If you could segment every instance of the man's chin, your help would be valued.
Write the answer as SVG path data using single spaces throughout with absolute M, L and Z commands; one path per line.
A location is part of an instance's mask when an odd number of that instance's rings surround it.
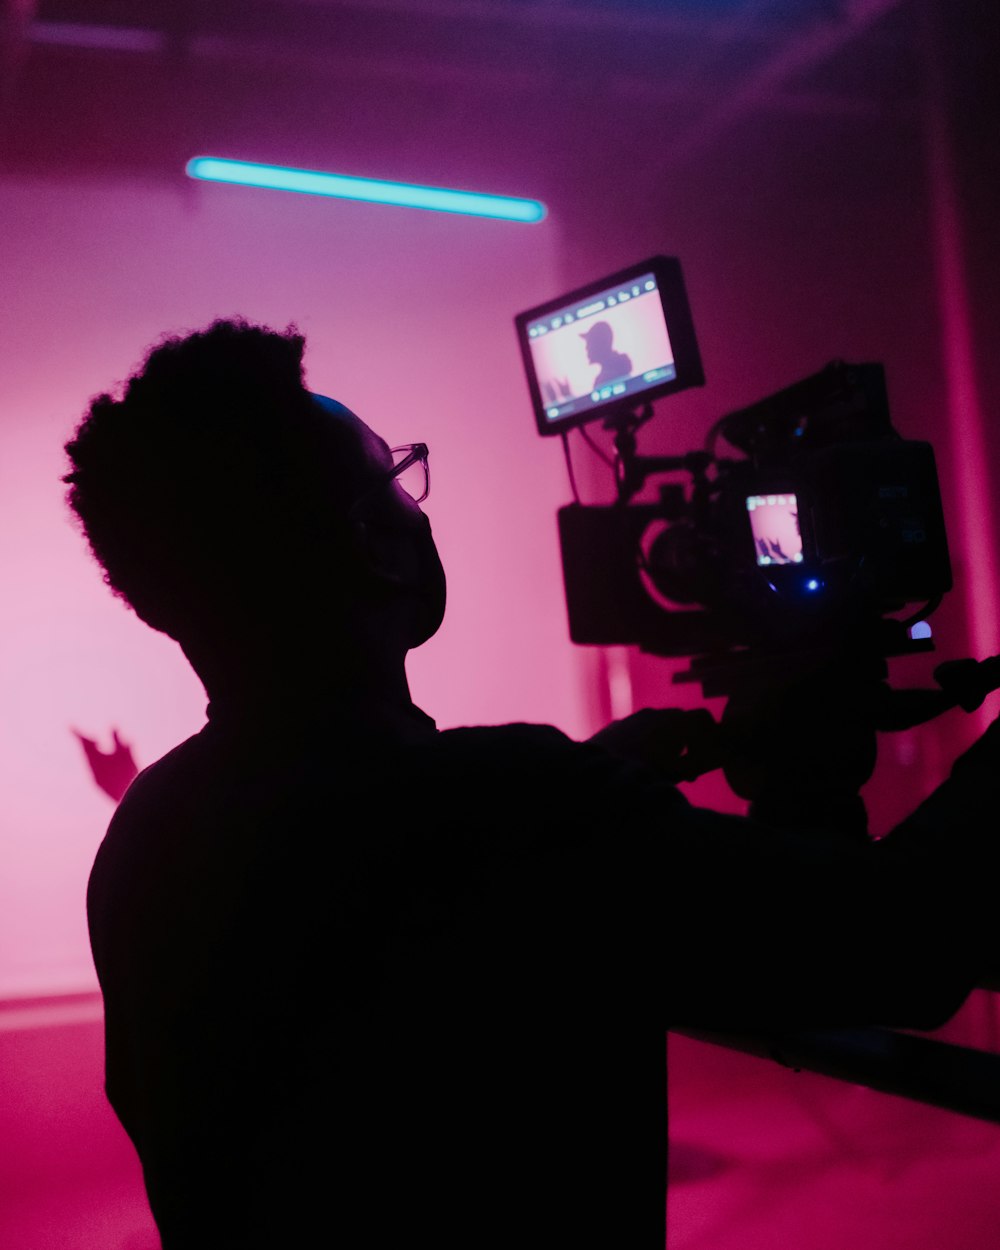
M 412 637 L 409 649 L 415 649 L 430 640 L 438 631 L 443 623 L 445 612 L 444 595 L 438 600 L 421 603 L 418 610 L 414 615 Z
M 410 650 L 422 645 L 438 632 L 445 616 L 447 593 L 447 583 L 444 568 L 432 537 L 429 519 L 423 516 L 427 540 L 422 544 L 420 553 L 421 567 L 419 584 L 421 588 L 413 606 Z

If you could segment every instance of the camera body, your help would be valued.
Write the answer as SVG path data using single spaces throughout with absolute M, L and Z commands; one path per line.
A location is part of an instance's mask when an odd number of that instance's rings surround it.
M 933 450 L 928 443 L 903 440 L 892 426 L 882 365 L 833 362 L 818 373 L 715 422 L 705 450 L 672 457 L 640 456 L 635 432 L 652 415 L 651 400 L 705 383 L 681 266 L 676 258 L 657 256 L 517 315 L 515 324 L 537 428 L 546 437 L 598 420 L 615 432 L 617 503 L 606 507 L 575 503 L 559 510 L 558 523 L 571 639 L 586 645 L 634 644 L 661 656 L 699 656 L 749 647 L 780 655 L 812 648 L 840 648 L 846 633 L 868 646 L 875 622 L 901 643 L 876 643 L 885 655 L 913 648 L 901 625 L 889 617 L 913 602 L 929 605 L 910 620 L 927 615 L 953 583 Z M 635 502 L 651 478 L 671 474 L 655 502 Z M 719 437 L 741 454 L 738 458 L 715 455 Z
M 929 443 L 902 439 L 891 426 L 882 366 L 835 362 L 810 378 L 718 421 L 714 431 L 746 455 L 741 459 L 704 455 L 688 484 L 671 483 L 660 488 L 658 503 L 620 501 L 608 506 L 569 505 L 559 511 L 559 531 L 571 639 L 582 644 L 636 644 L 655 655 L 692 656 L 751 646 L 779 652 L 826 645 L 861 622 L 896 612 L 913 603 L 932 603 L 951 588 L 952 576 L 933 449 Z M 643 463 L 659 473 L 659 459 L 638 457 L 619 476 L 644 481 Z

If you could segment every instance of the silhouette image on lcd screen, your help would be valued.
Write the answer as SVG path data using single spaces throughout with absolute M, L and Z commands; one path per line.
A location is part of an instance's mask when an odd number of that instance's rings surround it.
M 645 290 L 637 283 L 631 288 L 595 295 L 596 310 L 566 307 L 529 326 L 530 350 L 541 397 L 551 419 L 577 409 L 582 404 L 611 398 L 611 387 L 617 388 L 614 393 L 631 393 L 673 376 L 674 358 L 659 293 L 655 288 Z
M 579 337 L 585 340 L 588 362 L 601 366 L 592 387 L 598 389 L 610 383 L 629 376 L 632 370 L 631 357 L 614 349 L 614 333 L 610 324 L 605 321 L 598 321 Z
M 802 540 L 798 522 L 798 508 L 796 495 L 786 494 L 747 497 L 747 503 L 758 566 L 799 563 L 803 560 Z
M 546 404 L 555 405 L 561 402 L 572 398 L 572 390 L 567 380 L 554 378 L 549 381 L 542 383 Z

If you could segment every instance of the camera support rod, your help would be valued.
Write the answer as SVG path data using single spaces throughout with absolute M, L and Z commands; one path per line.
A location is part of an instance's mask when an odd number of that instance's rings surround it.
M 766 823 L 804 833 L 819 829 L 858 841 L 867 838 L 867 816 L 859 792 L 875 768 L 878 733 L 906 731 L 957 707 L 972 713 L 990 692 L 1000 688 L 1000 657 L 947 661 L 934 670 L 939 689 L 894 689 L 888 684 L 886 659 L 875 650 L 863 648 L 840 655 L 831 652 L 753 656 L 747 653 L 720 671 L 697 665 L 682 677 L 700 680 L 706 697 L 728 695 L 721 723 L 699 727 L 699 741 L 685 743 L 686 753 L 678 752 L 676 781 L 686 781 L 721 765 L 731 790 L 750 801 L 750 813 Z
M 732 1034 L 683 1028 L 670 1030 L 698 1040 L 770 1059 L 795 1070 L 804 1069 L 1000 1125 L 1000 1055 L 883 1028 L 865 1028 L 798 1031 L 776 1034 Z
M 648 477 L 656 473 L 683 471 L 690 473 L 697 483 L 703 479 L 714 458 L 709 452 L 693 451 L 680 456 L 641 456 L 637 454 L 637 430 L 653 416 L 652 406 L 647 403 L 638 409 L 611 417 L 604 424 L 604 428 L 615 430 L 614 444 L 616 455 L 616 475 L 619 503 L 626 504 L 642 489 Z

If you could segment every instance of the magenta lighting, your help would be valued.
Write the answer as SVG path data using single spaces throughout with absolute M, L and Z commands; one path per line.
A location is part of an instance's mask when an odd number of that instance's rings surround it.
M 534 200 L 362 178 L 199 155 L 187 162 L 186 173 L 196 179 L 309 194 L 530 223 L 540 222 L 547 214 L 546 205 Z

